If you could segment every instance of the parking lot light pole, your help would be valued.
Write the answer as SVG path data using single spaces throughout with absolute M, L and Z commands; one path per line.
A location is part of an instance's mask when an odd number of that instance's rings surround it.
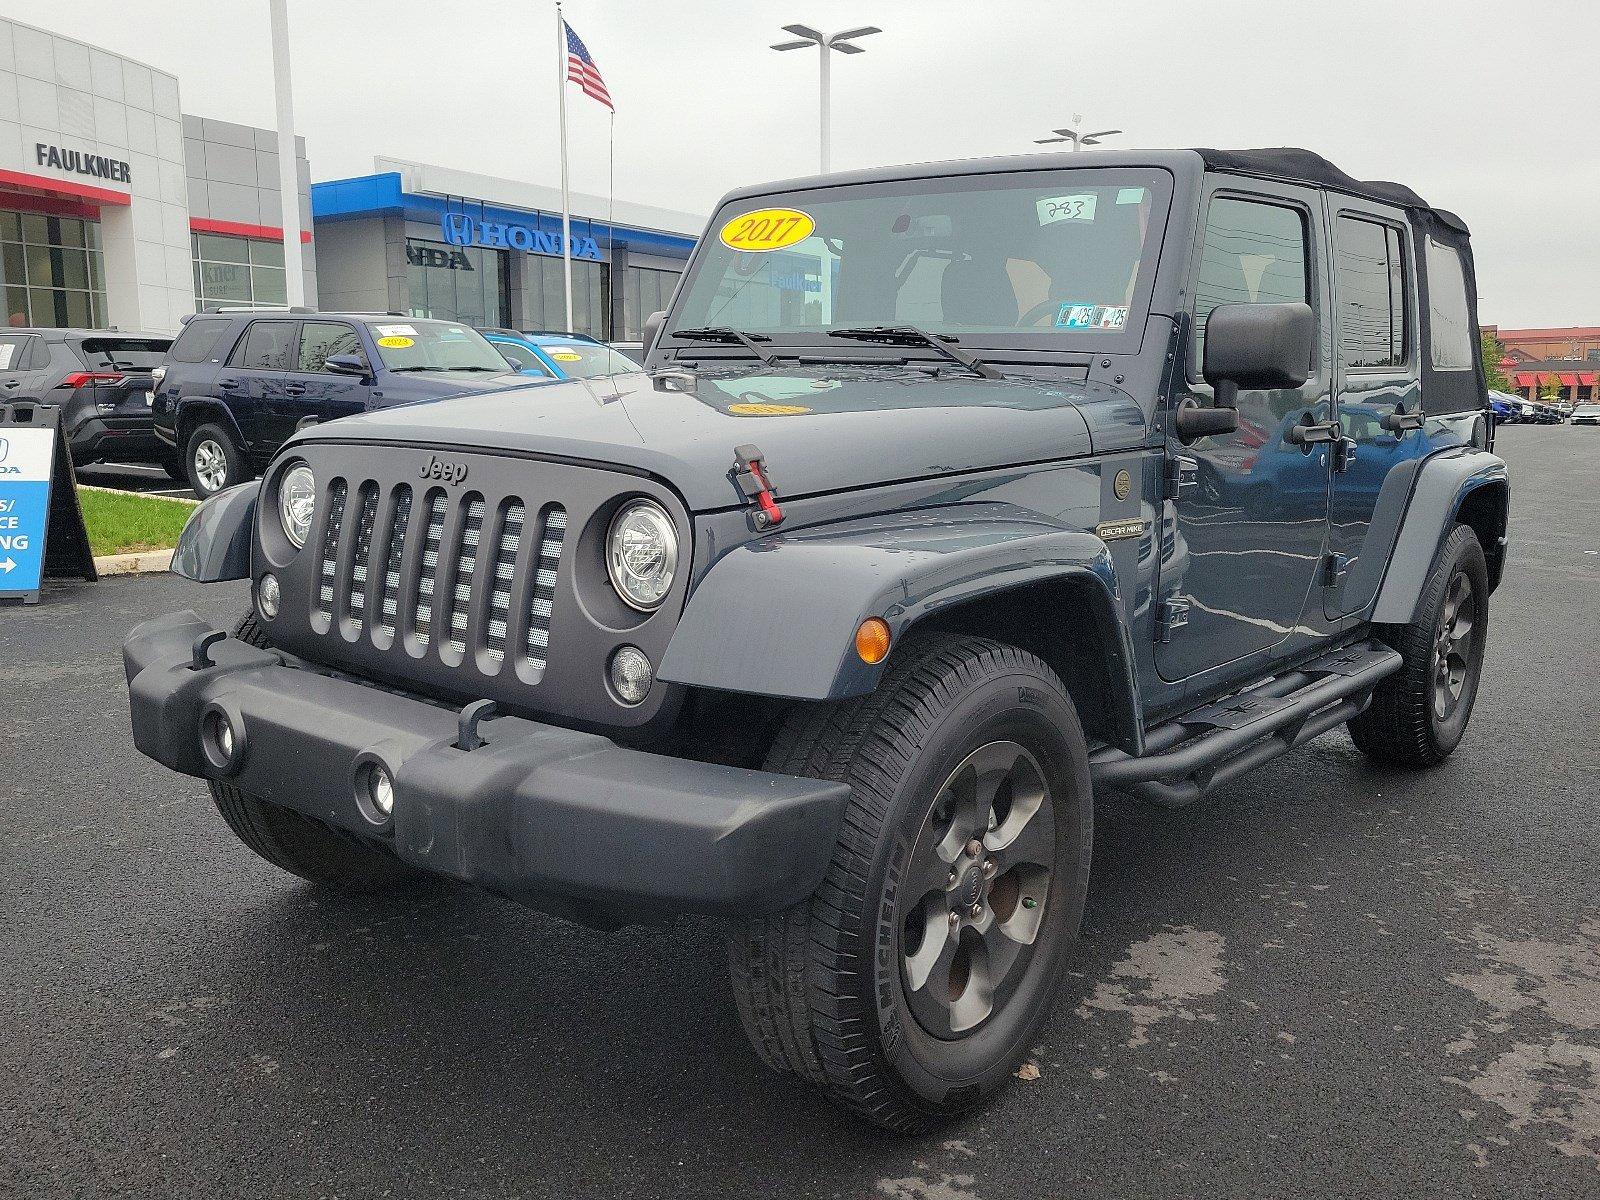
M 783 27 L 785 31 L 795 35 L 795 40 L 774 44 L 770 47 L 779 51 L 799 50 L 815 45 L 820 51 L 820 170 L 824 175 L 830 171 L 831 87 L 831 52 L 850 54 L 864 53 L 864 48 L 854 44 L 854 39 L 881 32 L 880 28 L 871 26 L 854 28 L 828 35 L 805 25 L 794 24 Z
M 286 302 L 291 307 L 305 307 L 305 292 L 302 253 L 299 180 L 293 112 L 287 13 L 287 0 L 269 0 L 274 87 L 275 91 L 280 209 L 286 281 Z
M 1035 139 L 1035 144 L 1045 145 L 1050 144 L 1069 143 L 1071 151 L 1077 151 L 1084 147 L 1098 145 L 1105 138 L 1124 132 L 1114 129 L 1083 133 L 1074 127 L 1082 125 L 1082 115 L 1074 114 L 1073 119 L 1074 128 L 1052 130 L 1054 136 Z

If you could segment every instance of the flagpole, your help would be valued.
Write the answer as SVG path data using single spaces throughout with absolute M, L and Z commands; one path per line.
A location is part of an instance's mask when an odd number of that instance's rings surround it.
M 610 133 L 609 146 L 608 207 L 607 214 L 607 270 L 611 277 L 611 290 L 614 291 L 617 283 L 615 276 L 614 235 L 615 159 L 615 107 L 610 110 L 609 129 Z M 610 317 L 610 313 L 602 313 L 602 333 Z M 613 322 L 613 338 L 615 333 Z
M 556 2 L 557 25 L 558 83 L 560 123 L 560 165 L 562 200 L 562 243 L 565 301 L 565 330 L 570 333 L 574 331 L 568 162 L 568 140 L 565 80 L 568 55 L 566 29 L 560 1 Z

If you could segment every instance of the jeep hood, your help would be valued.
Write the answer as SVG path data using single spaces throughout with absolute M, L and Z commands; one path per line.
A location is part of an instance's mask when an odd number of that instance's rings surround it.
M 1070 458 L 1095 451 L 1091 429 L 1111 431 L 1123 445 L 1132 426 L 1143 429 L 1143 414 L 1127 394 L 1104 385 L 1015 377 L 1000 380 L 859 368 L 805 370 L 788 366 L 745 371 L 640 373 L 512 388 L 384 409 L 312 427 L 290 443 L 352 441 L 401 443 L 434 450 L 526 453 L 623 467 L 652 474 L 674 487 L 697 513 L 745 503 L 732 478 L 735 446 L 753 444 L 762 451 L 776 492 L 784 499 L 908 480 Z

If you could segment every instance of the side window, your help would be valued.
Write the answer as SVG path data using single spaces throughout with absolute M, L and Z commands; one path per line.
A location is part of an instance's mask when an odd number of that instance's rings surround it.
M 220 338 L 230 324 L 229 320 L 196 318 L 188 322 L 170 349 L 170 355 L 176 362 L 199 363 L 210 357 Z
M 319 373 L 325 371 L 327 359 L 335 355 L 356 356 L 366 362 L 366 356 L 356 329 L 341 323 L 307 321 L 302 325 L 298 350 L 297 371 Z
M 531 349 L 519 343 L 497 341 L 492 343 L 495 349 L 504 356 L 517 362 L 519 368 L 524 370 L 531 369 L 548 376 L 548 369 Z
M 276 321 L 258 321 L 252 324 L 230 360 L 230 365 L 239 368 L 263 370 L 288 370 L 292 345 L 296 326 L 294 322 Z
M 1440 371 L 1469 370 L 1474 366 L 1470 316 L 1467 302 L 1465 276 L 1459 253 L 1454 249 L 1437 242 L 1429 237 L 1426 250 L 1427 284 L 1430 320 L 1430 355 L 1433 368 Z
M 1407 300 L 1404 285 L 1404 263 L 1399 232 L 1389 225 L 1342 215 L 1335 220 L 1335 287 L 1340 337 L 1340 359 L 1344 367 L 1358 369 L 1400 367 L 1405 361 Z
M 1309 301 L 1307 230 L 1303 214 L 1297 209 L 1265 202 L 1217 196 L 1209 207 L 1201 251 L 1201 263 L 1195 289 L 1195 316 L 1193 374 L 1198 375 L 1203 363 L 1205 325 L 1212 310 L 1224 304 L 1303 302 Z
M 35 370 L 45 370 L 50 368 L 52 360 L 51 346 L 42 338 L 33 338 L 31 368 Z M 62 343 L 64 350 L 66 343 Z

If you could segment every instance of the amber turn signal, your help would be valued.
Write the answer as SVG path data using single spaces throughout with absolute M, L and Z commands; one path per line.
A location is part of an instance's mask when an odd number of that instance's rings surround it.
M 889 652 L 891 636 L 889 626 L 882 618 L 872 617 L 862 622 L 855 634 L 855 649 L 862 661 L 869 665 L 875 665 L 883 661 Z

